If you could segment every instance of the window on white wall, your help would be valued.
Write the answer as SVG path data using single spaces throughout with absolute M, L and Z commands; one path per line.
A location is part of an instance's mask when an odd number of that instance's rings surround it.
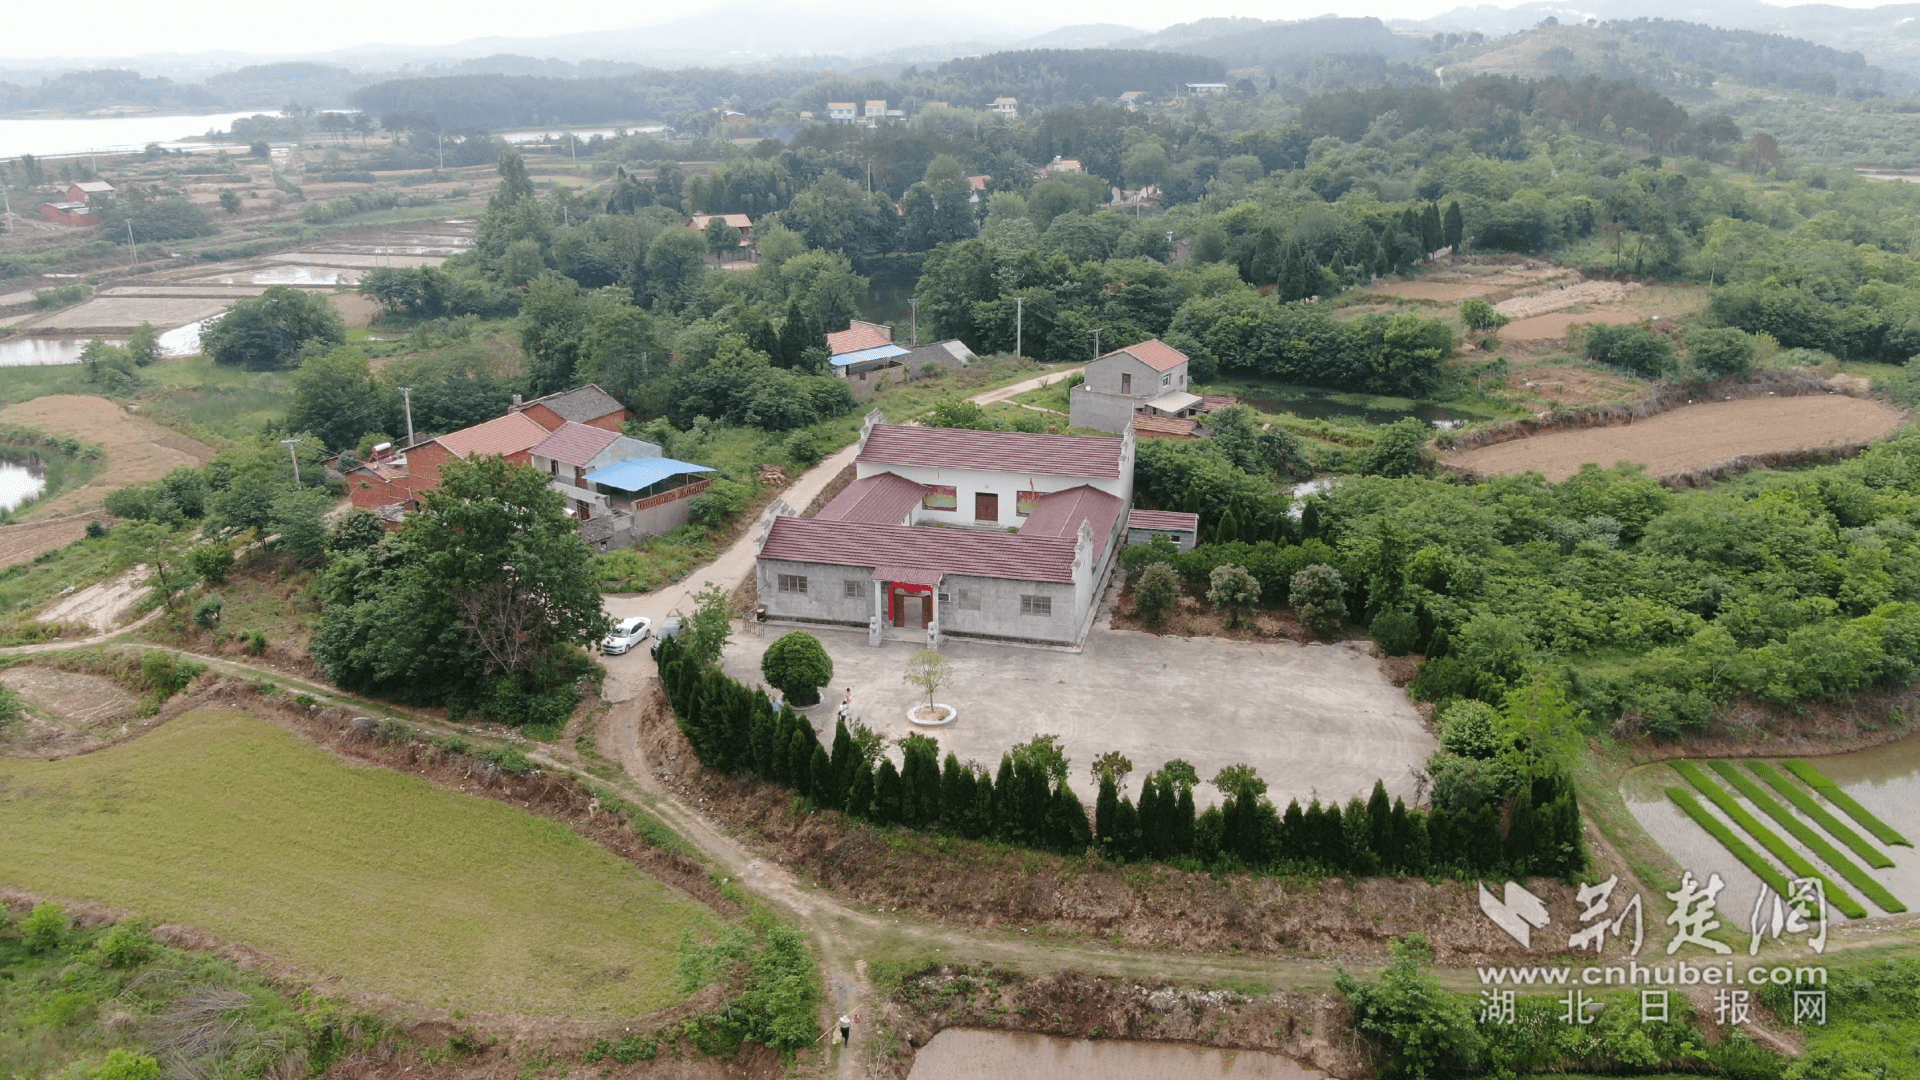
M 1021 614 L 1026 616 L 1051 617 L 1051 596 L 1021 595 Z
M 780 594 L 808 594 L 808 576 L 801 575 L 779 574 L 777 581 L 777 589 Z
M 858 579 L 844 579 L 843 584 L 843 599 L 861 599 L 866 597 L 866 581 Z
M 1163 386 L 1169 386 L 1172 384 L 1173 376 L 1170 372 L 1163 376 Z

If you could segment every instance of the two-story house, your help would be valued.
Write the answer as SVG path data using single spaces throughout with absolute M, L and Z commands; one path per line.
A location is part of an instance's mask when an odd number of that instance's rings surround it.
M 530 465 L 552 477 L 552 486 L 567 498 L 569 512 L 582 522 L 610 512 L 607 495 L 594 490 L 585 479 L 588 473 L 624 460 L 662 457 L 662 449 L 658 445 L 623 435 L 619 432 L 567 421 L 530 449 Z
M 1075 647 L 1084 642 L 1101 591 L 1128 530 L 1135 443 L 1130 433 L 1118 439 L 888 425 L 877 411 L 868 416 L 856 461 L 856 480 L 811 518 L 800 518 L 778 502 L 763 519 L 758 552 L 759 601 L 768 620 L 865 628 L 873 645 L 898 637 L 937 643 L 944 636 L 1017 644 Z
M 830 122 L 842 124 L 853 124 L 857 122 L 858 116 L 857 105 L 853 102 L 827 102 L 827 117 Z
M 1118 433 L 1129 430 L 1137 413 L 1160 418 L 1184 418 L 1190 416 L 1202 400 L 1188 389 L 1189 357 L 1158 339 L 1152 339 L 1109 352 L 1087 363 L 1083 383 L 1070 391 L 1070 422 L 1073 426 Z

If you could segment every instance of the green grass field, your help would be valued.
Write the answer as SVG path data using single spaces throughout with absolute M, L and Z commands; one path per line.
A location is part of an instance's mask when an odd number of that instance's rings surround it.
M 557 824 L 488 799 L 460 794 L 393 771 L 350 765 L 264 721 L 236 711 L 189 713 L 124 746 L 60 762 L 0 760 L 0 882 L 54 898 L 99 900 L 154 920 L 182 922 L 266 951 L 314 975 L 340 974 L 347 989 L 380 992 L 410 1002 L 460 1009 L 606 1020 L 644 1014 L 675 1003 L 670 976 L 682 933 L 718 929 L 711 912 Z

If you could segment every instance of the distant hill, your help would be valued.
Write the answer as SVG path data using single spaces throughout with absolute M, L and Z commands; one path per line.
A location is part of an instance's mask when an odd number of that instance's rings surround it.
M 1695 23 L 1643 18 L 1590 25 L 1559 25 L 1534 28 L 1474 46 L 1455 48 L 1432 58 L 1449 80 L 1474 74 L 1502 74 L 1540 78 L 1591 75 L 1624 80 L 1686 100 L 1701 101 L 1717 96 L 1715 88 L 1728 80 L 1748 88 L 1772 88 L 1859 99 L 1906 92 L 1912 81 L 1868 64 L 1863 56 L 1780 35 L 1717 28 Z
M 1110 47 L 1116 42 L 1139 37 L 1144 32 L 1138 28 L 1109 23 L 1070 25 L 1018 42 L 1015 49 L 1086 49 Z
M 1841 51 L 1861 53 L 1869 64 L 1905 74 L 1920 75 L 1920 4 L 1899 4 L 1863 9 L 1814 4 L 1780 7 L 1752 0 L 1682 0 L 1678 3 L 1657 3 L 1652 0 L 1593 0 L 1576 8 L 1553 0 L 1535 0 L 1506 9 L 1485 5 L 1456 8 L 1433 17 L 1401 24 L 1408 27 L 1459 32 L 1477 30 L 1490 35 L 1505 34 L 1533 27 L 1551 15 L 1564 24 L 1642 19 L 1667 19 L 1729 29 L 1784 35 Z
M 1205 19 L 1168 28 L 1160 33 L 1116 43 L 1116 47 L 1173 50 L 1220 59 L 1228 68 L 1271 67 L 1322 55 L 1353 56 L 1377 56 L 1389 59 L 1404 59 L 1433 51 L 1428 35 L 1398 33 L 1376 17 L 1348 18 L 1329 16 L 1309 20 L 1272 22 L 1253 19 Z

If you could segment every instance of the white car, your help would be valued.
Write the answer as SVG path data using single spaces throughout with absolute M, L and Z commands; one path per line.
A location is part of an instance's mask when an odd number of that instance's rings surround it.
M 645 641 L 651 631 L 651 620 L 645 617 L 629 617 L 616 622 L 611 632 L 601 642 L 602 653 L 612 655 L 624 654 L 637 645 Z

